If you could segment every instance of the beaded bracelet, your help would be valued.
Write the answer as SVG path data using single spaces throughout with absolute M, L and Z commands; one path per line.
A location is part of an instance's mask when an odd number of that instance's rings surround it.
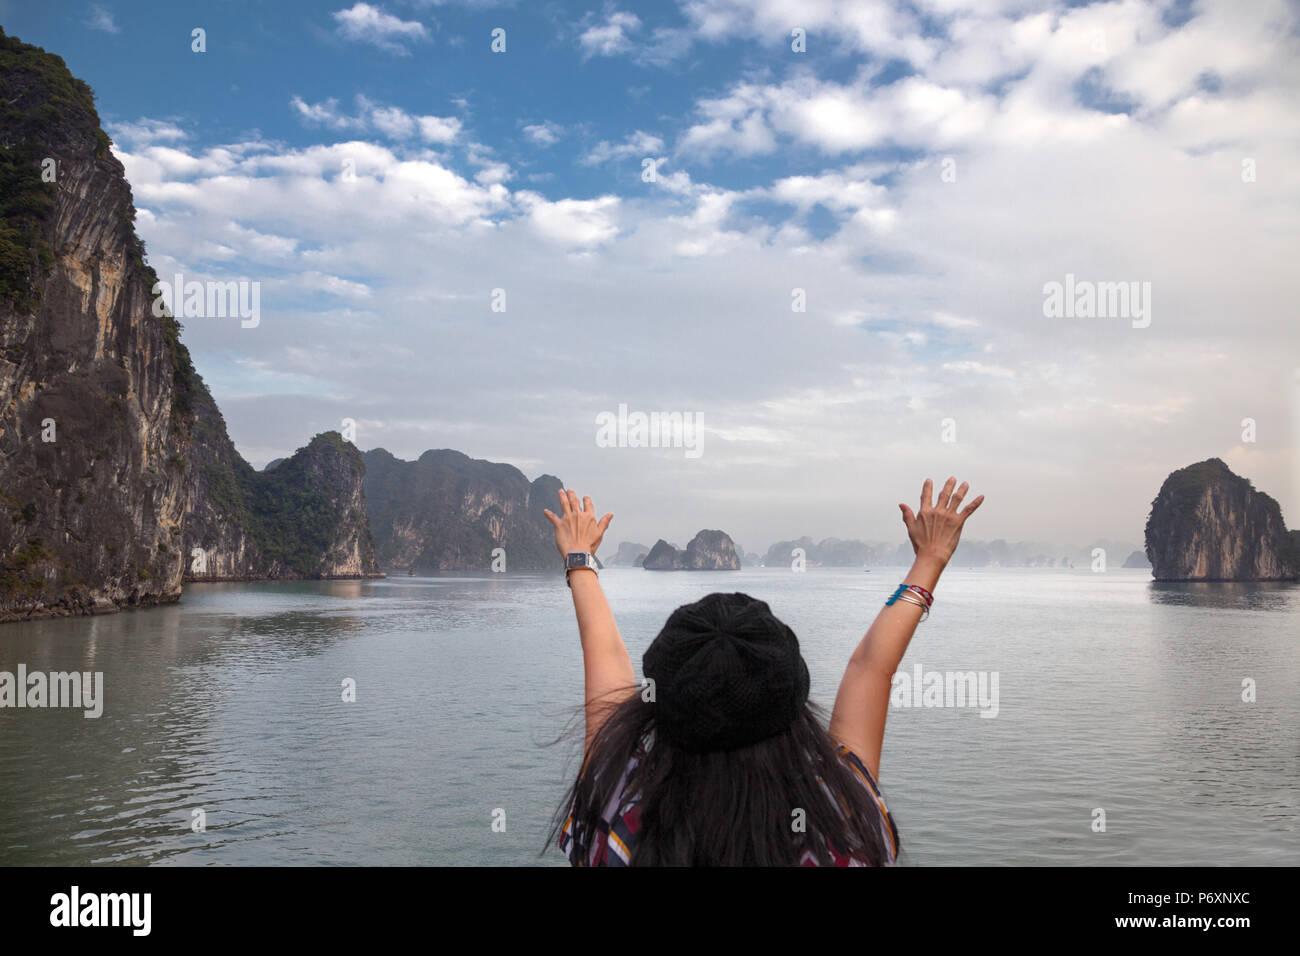
M 921 597 L 925 599 L 927 605 L 932 607 L 933 601 L 933 594 L 921 586 L 912 584 L 909 584 L 904 586 L 909 590 L 918 593 Z
M 911 585 L 904 583 L 899 585 L 895 592 L 886 603 L 886 605 L 892 605 L 899 597 L 907 592 L 912 592 L 919 595 L 925 602 L 927 607 L 932 606 L 933 600 L 933 594 L 919 585 Z
M 926 592 L 919 598 L 914 594 L 918 590 L 925 591 L 915 586 L 900 584 L 890 598 L 885 602 L 885 606 L 890 606 L 901 600 L 905 603 L 910 603 L 922 608 L 922 616 L 919 621 L 925 621 L 928 617 L 931 605 L 924 600 L 924 594 L 930 594 Z

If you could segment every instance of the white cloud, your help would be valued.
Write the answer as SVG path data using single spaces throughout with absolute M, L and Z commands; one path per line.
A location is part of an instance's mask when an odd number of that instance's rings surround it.
M 282 281 L 303 291 L 312 292 L 324 292 L 334 296 L 353 299 L 368 299 L 373 292 L 366 284 L 315 271 L 307 271 Z
M 580 160 L 586 165 L 594 165 L 614 160 L 633 158 L 639 160 L 647 157 L 654 158 L 665 149 L 663 140 L 658 136 L 637 130 L 621 143 L 613 144 L 607 141 L 601 141 Z
M 406 42 L 427 39 L 428 32 L 423 24 L 417 21 L 405 21 L 376 7 L 359 1 L 351 7 L 331 14 L 338 25 L 338 33 L 347 39 L 371 44 L 387 52 L 402 55 L 410 55 Z
M 418 125 L 415 118 L 399 108 L 372 106 L 369 111 L 368 116 L 370 124 L 379 132 L 391 138 L 398 139 L 405 139 L 410 137 L 416 132 Z
M 513 173 L 508 164 L 501 162 L 487 162 L 474 177 L 477 182 L 488 185 L 503 183 L 513 178 Z
M 1010 369 L 970 360 L 964 360 L 943 363 L 942 368 L 948 371 L 968 372 L 973 374 L 1001 378 L 1015 378 L 1015 373 Z
M 676 145 L 679 153 L 707 157 L 722 153 L 741 157 L 777 152 L 780 134 L 831 156 L 890 146 L 943 148 L 961 145 L 986 134 L 996 115 L 996 104 L 992 96 L 966 93 L 912 76 L 884 86 L 872 87 L 866 76 L 849 84 L 822 81 L 804 74 L 780 85 L 761 86 L 748 82 L 737 83 L 727 95 L 700 101 L 695 108 L 702 120 L 689 128 Z
M 920 24 L 908 5 L 887 3 L 865 3 L 858 0 L 690 0 L 683 0 L 682 9 L 697 37 L 704 42 L 756 41 L 767 46 L 790 48 L 792 28 L 801 27 L 807 32 L 810 53 L 849 51 L 877 55 L 886 60 L 899 58 L 918 66 L 930 63 L 939 44 L 938 39 L 922 35 Z
M 831 209 L 848 211 L 889 205 L 889 190 L 871 181 L 870 176 L 873 171 L 870 167 L 860 165 L 823 173 L 816 176 L 804 175 L 784 178 L 774 183 L 766 192 L 772 199 L 793 204 L 804 210 L 819 203 Z
M 548 120 L 541 123 L 524 125 L 524 132 L 532 142 L 545 146 L 553 145 L 561 139 L 564 133 L 563 126 Z
M 301 118 L 311 123 L 320 124 L 336 129 L 356 128 L 364 125 L 364 120 L 340 113 L 337 100 L 332 98 L 315 104 L 306 103 L 298 94 L 291 97 L 291 104 Z
M 260 232 L 254 229 L 244 227 L 232 220 L 226 224 L 225 231 L 236 245 L 249 250 L 254 257 L 263 256 L 269 259 L 282 259 L 292 256 L 298 249 L 300 243 L 296 238 Z
M 295 94 L 289 102 L 301 119 L 307 123 L 341 131 L 373 131 L 391 139 L 404 140 L 418 136 L 422 141 L 443 146 L 456 142 L 464 129 L 459 118 L 411 114 L 398 107 L 384 106 L 373 102 L 361 95 L 356 96 L 357 111 L 351 115 L 341 111 L 337 100 L 329 99 L 316 103 L 308 103 Z
M 532 192 L 521 192 L 516 197 L 527 212 L 528 220 L 537 234 L 564 247 L 592 247 L 612 240 L 618 231 L 617 215 L 622 203 L 617 196 L 604 196 L 591 200 L 566 199 L 552 202 Z
M 948 329 L 956 329 L 976 327 L 981 323 L 976 320 L 939 311 L 931 313 L 930 320 L 935 324 Z
M 704 121 L 689 128 L 678 142 L 677 151 L 682 154 L 708 156 L 718 152 L 727 152 L 740 157 L 771 153 L 776 149 L 776 138 L 764 115 L 769 93 L 765 88 L 757 84 L 741 82 L 735 85 L 729 94 L 723 97 L 705 99 L 698 102 L 696 108 Z
M 440 117 L 427 115 L 416 117 L 420 135 L 425 142 L 437 144 L 449 144 L 455 142 L 459 137 L 462 130 L 462 122 L 456 117 Z
M 115 142 L 120 142 L 132 146 L 146 145 L 158 141 L 173 141 L 187 139 L 187 133 L 174 123 L 160 120 L 143 119 L 134 123 L 127 122 L 107 123 L 106 128 Z
M 628 34 L 637 32 L 641 26 L 641 21 L 634 13 L 615 11 L 608 14 L 602 24 L 589 27 L 579 35 L 579 44 L 586 56 L 611 56 L 626 52 L 633 47 Z
M 116 24 L 113 13 L 100 4 L 91 4 L 86 24 L 89 28 L 112 34 L 120 33 L 120 27 Z

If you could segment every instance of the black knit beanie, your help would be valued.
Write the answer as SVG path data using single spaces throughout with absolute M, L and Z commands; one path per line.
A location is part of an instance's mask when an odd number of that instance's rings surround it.
M 793 631 L 772 614 L 768 604 L 742 593 L 716 593 L 675 610 L 643 656 L 643 676 L 654 681 L 656 726 L 672 744 L 692 752 L 732 750 L 778 735 L 794 724 L 808 698 L 809 674 Z

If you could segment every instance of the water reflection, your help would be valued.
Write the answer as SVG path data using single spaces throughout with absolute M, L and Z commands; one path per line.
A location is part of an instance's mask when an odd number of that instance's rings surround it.
M 181 604 L 99 617 L 21 623 L 7 630 L 0 646 L 0 669 L 14 671 L 21 662 L 31 671 L 79 670 L 104 673 L 105 714 L 94 720 L 69 710 L 0 710 L 0 863 L 13 865 L 159 861 L 221 843 L 223 830 L 242 828 L 242 838 L 254 837 L 266 810 L 256 808 L 285 788 L 274 769 L 287 744 L 271 725 L 302 720 L 313 709 L 337 702 L 342 673 L 302 670 L 362 632 L 365 588 L 357 582 L 296 582 L 284 585 L 193 585 Z M 201 809 L 211 818 L 206 834 L 192 831 L 192 810 Z
M 1295 582 L 1169 582 L 1151 581 L 1148 586 L 1153 603 L 1174 606 L 1242 610 L 1283 611 L 1293 606 L 1299 585 Z

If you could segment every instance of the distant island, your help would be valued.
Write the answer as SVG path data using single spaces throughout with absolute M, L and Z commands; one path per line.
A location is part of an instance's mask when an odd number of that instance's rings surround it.
M 642 567 L 647 570 L 740 570 L 741 563 L 733 541 L 726 533 L 716 530 L 702 530 L 693 537 L 685 549 L 679 549 L 660 538 L 643 560 Z
M 554 546 L 554 531 L 543 511 L 558 508 L 558 491 L 564 486 L 559 478 L 544 474 L 531 481 L 514 465 L 472 458 L 452 449 L 427 450 L 415 461 L 401 460 L 382 448 L 364 452 L 364 493 L 379 563 L 385 568 L 439 571 L 491 570 L 497 548 L 506 570 L 560 570 L 562 566 Z
M 380 577 L 367 518 L 362 483 L 365 468 L 360 452 L 335 431 L 319 434 L 304 447 L 258 472 L 240 455 L 228 435 L 224 419 L 200 377 L 195 373 L 194 422 L 185 471 L 188 489 L 180 522 L 182 550 L 186 558 L 183 581 L 235 581 L 269 579 Z
M 1127 569 L 1150 569 L 1152 566 L 1144 551 L 1135 550 L 1129 554 L 1122 566 Z
M 1042 568 L 1066 569 L 1091 567 L 1095 558 L 1094 549 L 1102 549 L 1110 562 L 1119 561 L 1118 555 L 1140 554 L 1133 542 L 1098 539 L 1084 546 L 1064 546 L 1041 541 L 1021 541 L 962 539 L 950 562 L 951 566 L 972 568 L 993 567 Z M 777 541 L 767 551 L 761 563 L 768 567 L 790 567 L 794 561 L 796 549 L 801 550 L 805 567 L 909 567 L 915 558 L 910 542 L 868 542 L 855 539 L 825 538 L 819 541 L 805 535 L 797 539 Z
M 607 559 L 606 563 L 612 567 L 640 567 L 644 558 L 649 553 L 650 548 L 642 544 L 625 541 L 619 544 L 615 554 Z
M 1254 488 L 1250 481 L 1233 473 L 1221 459 L 1211 458 L 1170 473 L 1152 504 L 1145 530 L 1147 556 L 1151 563 L 1153 577 L 1159 581 L 1278 581 L 1300 579 L 1300 532 L 1287 532 L 1278 501 Z

